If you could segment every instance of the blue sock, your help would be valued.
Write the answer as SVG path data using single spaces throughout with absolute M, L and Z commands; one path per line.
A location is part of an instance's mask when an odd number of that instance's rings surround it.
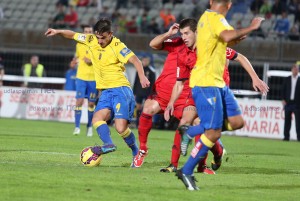
M 129 147 L 130 147 L 132 151 L 132 155 L 134 156 L 137 155 L 138 151 L 138 148 L 136 142 L 135 135 L 131 132 L 129 136 L 125 137 L 124 140 Z
M 82 112 L 81 107 L 76 107 L 75 112 L 75 127 L 78 127 L 79 129 L 80 125 L 80 121 Z
M 182 172 L 187 175 L 192 175 L 194 170 L 194 169 L 199 162 L 204 159 L 209 150 L 213 145 L 215 143 L 213 143 L 204 135 L 202 135 L 198 142 L 196 144 L 192 151 L 190 156 L 184 165 L 182 169 Z
M 88 120 L 87 127 L 91 127 L 92 123 L 93 113 L 94 115 L 94 109 L 92 112 L 89 107 L 88 112 Z
M 103 142 L 105 144 L 113 144 L 112 140 L 110 136 L 110 130 L 108 126 L 105 121 L 99 121 L 94 123 L 94 126 L 100 138 Z
M 192 138 L 193 138 L 198 135 L 201 134 L 203 134 L 205 130 L 204 129 L 204 128 L 201 124 L 201 123 L 198 125 L 194 126 L 190 126 L 188 130 L 187 129 L 187 134 Z

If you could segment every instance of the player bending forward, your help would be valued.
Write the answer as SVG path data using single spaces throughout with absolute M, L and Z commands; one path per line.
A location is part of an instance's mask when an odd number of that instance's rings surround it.
M 110 131 L 106 121 L 115 117 L 115 126 L 116 130 L 126 143 L 132 149 L 132 155 L 134 156 L 139 152 L 133 132 L 129 129 L 128 124 L 132 117 L 135 105 L 134 95 L 130 87 L 130 84 L 124 73 L 125 69 L 124 64 L 128 62 L 132 63 L 135 67 L 138 73 L 142 87 L 148 87 L 150 84 L 147 78 L 145 77 L 142 64 L 135 54 L 129 49 L 117 38 L 113 34 L 111 27 L 111 21 L 107 19 L 100 19 L 94 26 L 94 34 L 82 34 L 67 30 L 48 29 L 45 34 L 47 36 L 61 35 L 66 38 L 75 40 L 87 46 L 88 46 L 94 70 L 96 83 L 96 87 L 101 93 L 92 121 L 93 125 L 104 144 L 103 146 L 94 146 L 86 156 L 89 157 L 94 153 L 98 155 L 104 154 L 115 151 L 116 147 L 113 142 L 110 136 Z

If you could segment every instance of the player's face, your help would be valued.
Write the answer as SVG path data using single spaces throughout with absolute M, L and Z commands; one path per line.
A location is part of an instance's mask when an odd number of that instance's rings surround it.
M 85 27 L 84 30 L 84 34 L 92 34 L 93 32 L 93 31 L 92 27 Z
M 112 32 L 105 32 L 100 34 L 96 32 L 95 34 L 98 40 L 98 44 L 103 48 L 107 46 L 111 41 L 112 37 Z
M 180 28 L 181 37 L 187 47 L 189 47 L 189 48 L 194 46 L 196 38 L 196 33 L 191 30 L 190 27 L 186 27 L 181 29 Z

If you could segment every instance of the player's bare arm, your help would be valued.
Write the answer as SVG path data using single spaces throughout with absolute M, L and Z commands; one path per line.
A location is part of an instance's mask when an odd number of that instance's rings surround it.
M 264 19 L 265 18 L 259 17 L 255 17 L 252 21 L 250 25 L 247 27 L 242 29 L 234 30 L 226 30 L 221 32 L 220 37 L 223 41 L 228 43 L 235 40 L 240 41 L 245 36 L 251 32 L 259 28 L 261 24 Z
M 136 55 L 134 55 L 130 57 L 128 61 L 134 65 L 137 71 L 140 81 L 142 87 L 145 88 L 150 86 L 150 83 L 146 76 L 145 77 L 144 70 L 142 64 L 142 63 L 138 58 Z
M 182 91 L 184 87 L 184 81 L 176 81 L 176 82 L 173 87 L 171 97 L 169 101 L 168 105 L 164 113 L 164 117 L 167 122 L 170 118 L 170 115 L 173 115 L 174 109 L 174 104 L 179 97 L 182 92 Z
M 257 74 L 253 68 L 253 67 L 248 59 L 243 55 L 239 53 L 235 60 L 236 61 L 238 61 L 247 72 L 250 76 L 252 80 L 252 84 L 255 91 L 259 91 L 263 94 L 266 95 L 269 90 L 269 88 L 267 84 L 259 78 Z
M 70 39 L 74 39 L 73 38 L 75 34 L 76 33 L 70 30 L 66 30 L 56 29 L 49 28 L 45 33 L 46 36 L 48 37 L 57 35 L 61 35 L 66 38 Z
M 154 49 L 157 50 L 161 50 L 163 47 L 163 42 L 172 36 L 176 34 L 177 34 L 177 33 L 179 29 L 179 24 L 175 23 L 169 28 L 168 32 L 161 34 L 157 36 L 151 40 L 149 46 Z

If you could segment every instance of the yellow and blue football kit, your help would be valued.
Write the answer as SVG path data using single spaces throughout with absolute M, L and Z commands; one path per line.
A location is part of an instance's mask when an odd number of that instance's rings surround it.
M 86 98 L 91 102 L 96 102 L 97 92 L 95 81 L 95 79 L 94 70 L 92 65 L 88 65 L 84 60 L 84 58 L 90 59 L 90 56 L 88 48 L 83 44 L 79 43 L 77 43 L 75 56 L 78 60 L 78 67 L 76 77 L 76 98 Z
M 227 22 L 224 16 L 212 10 L 206 10 L 202 16 L 201 16 L 197 26 L 197 37 L 196 41 L 197 49 L 197 61 L 195 66 L 191 73 L 190 81 L 190 85 L 195 103 L 201 123 L 197 127 L 202 134 L 206 130 L 214 129 L 215 130 L 221 129 L 223 125 L 223 109 L 225 109 L 227 105 L 227 101 L 231 101 L 236 102 L 232 93 L 230 93 L 229 89 L 225 84 L 223 77 L 225 64 L 226 64 L 226 51 L 227 43 L 220 38 L 221 33 L 226 30 L 234 30 Z M 182 173 L 188 175 L 192 175 L 194 168 L 202 158 L 206 155 L 208 151 L 214 144 L 204 135 L 202 135 L 192 152 L 188 160 L 182 169 Z M 236 104 L 228 104 L 232 106 Z
M 125 65 L 131 57 L 135 55 L 131 50 L 127 48 L 125 44 L 121 42 L 117 37 L 113 37 L 110 43 L 106 47 L 102 48 L 98 43 L 97 37 L 93 34 L 84 34 L 76 33 L 73 38 L 77 41 L 87 46 L 90 53 L 95 75 L 96 87 L 97 89 L 101 90 L 101 95 L 95 110 L 95 112 L 105 109 L 109 109 L 111 112 L 111 118 L 124 119 L 130 121 L 132 118 L 135 105 L 134 95 L 130 87 L 130 83 L 125 75 Z M 94 127 L 95 127 L 101 140 L 106 144 L 113 144 L 110 135 L 109 129 L 105 121 L 99 121 L 94 123 Z M 136 155 L 138 151 L 135 140 L 134 134 L 128 129 L 124 133 L 120 133 L 126 143 L 132 150 L 132 156 Z
M 130 84 L 128 80 L 125 75 L 125 63 L 127 63 L 129 58 L 135 54 L 129 49 L 118 38 L 114 37 L 110 43 L 106 47 L 102 48 L 98 43 L 96 36 L 92 34 L 81 34 L 77 33 L 73 36 L 75 40 L 84 44 L 88 47 L 90 52 L 94 70 L 96 84 L 96 88 L 102 91 L 100 96 L 99 101 L 95 110 L 96 111 L 106 108 L 110 109 L 113 113 L 115 118 L 126 119 L 130 121 L 133 115 L 133 110 L 135 105 L 134 96 L 130 87 Z

